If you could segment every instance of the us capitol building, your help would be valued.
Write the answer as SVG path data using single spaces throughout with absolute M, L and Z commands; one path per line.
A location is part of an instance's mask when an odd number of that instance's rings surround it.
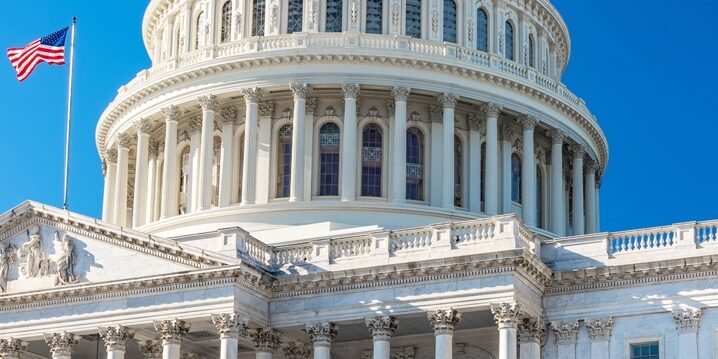
M 566 24 L 549 0 L 150 0 L 143 20 L 143 40 L 153 64 L 122 87 L 97 124 L 96 141 L 105 174 L 102 221 L 29 201 L 0 216 L 0 358 L 327 359 L 516 359 L 672 359 L 718 359 L 718 221 L 685 223 L 614 233 L 600 232 L 599 189 L 609 156 L 606 137 L 584 102 L 560 82 L 572 49 Z

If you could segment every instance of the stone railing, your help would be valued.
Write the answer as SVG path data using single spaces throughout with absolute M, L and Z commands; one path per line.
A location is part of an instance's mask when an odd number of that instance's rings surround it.
M 441 62 L 518 78 L 538 86 L 572 105 L 587 118 L 595 122 L 595 118 L 586 107 L 584 101 L 573 94 L 559 81 L 542 74 L 535 69 L 497 55 L 455 45 L 401 36 L 394 36 L 357 33 L 297 33 L 293 34 L 261 37 L 253 37 L 225 44 L 217 45 L 194 51 L 156 63 L 150 69 L 141 71 L 135 78 L 118 90 L 118 97 L 143 87 L 144 83 L 170 73 L 175 70 L 189 68 L 195 65 L 215 60 L 220 61 L 232 57 L 264 57 L 262 53 L 275 52 L 279 55 L 283 51 L 299 56 L 302 52 L 315 53 L 338 54 L 343 49 L 348 53 L 360 53 L 364 55 L 383 55 Z
M 359 268 L 369 266 L 486 253 L 525 248 L 538 255 L 540 240 L 531 232 L 513 215 L 504 215 L 490 218 L 434 225 L 418 228 L 395 231 L 382 231 L 331 238 L 323 238 L 305 242 L 274 246 L 268 246 L 248 235 L 239 250 L 244 256 L 267 268 L 280 270 L 288 266 L 329 268 L 336 269 Z

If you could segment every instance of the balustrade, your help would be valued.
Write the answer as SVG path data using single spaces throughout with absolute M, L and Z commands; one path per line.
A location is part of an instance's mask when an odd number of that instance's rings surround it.
M 608 249 L 609 253 L 613 254 L 664 248 L 673 247 L 675 243 L 676 232 L 673 227 L 661 227 L 652 229 L 623 232 L 608 235 Z

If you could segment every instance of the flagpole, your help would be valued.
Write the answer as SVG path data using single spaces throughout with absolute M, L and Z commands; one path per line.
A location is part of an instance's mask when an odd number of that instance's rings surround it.
M 72 96 L 73 90 L 74 51 L 76 17 L 73 17 L 71 27 L 70 60 L 69 69 L 68 92 L 67 106 L 66 129 L 65 157 L 64 178 L 64 186 L 63 209 L 68 210 L 68 190 L 69 168 L 70 137 L 71 123 Z

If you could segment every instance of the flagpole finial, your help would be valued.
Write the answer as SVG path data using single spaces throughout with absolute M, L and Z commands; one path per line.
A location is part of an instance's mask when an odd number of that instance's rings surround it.
M 77 18 L 74 16 L 73 16 L 72 20 L 73 24 L 76 23 Z

